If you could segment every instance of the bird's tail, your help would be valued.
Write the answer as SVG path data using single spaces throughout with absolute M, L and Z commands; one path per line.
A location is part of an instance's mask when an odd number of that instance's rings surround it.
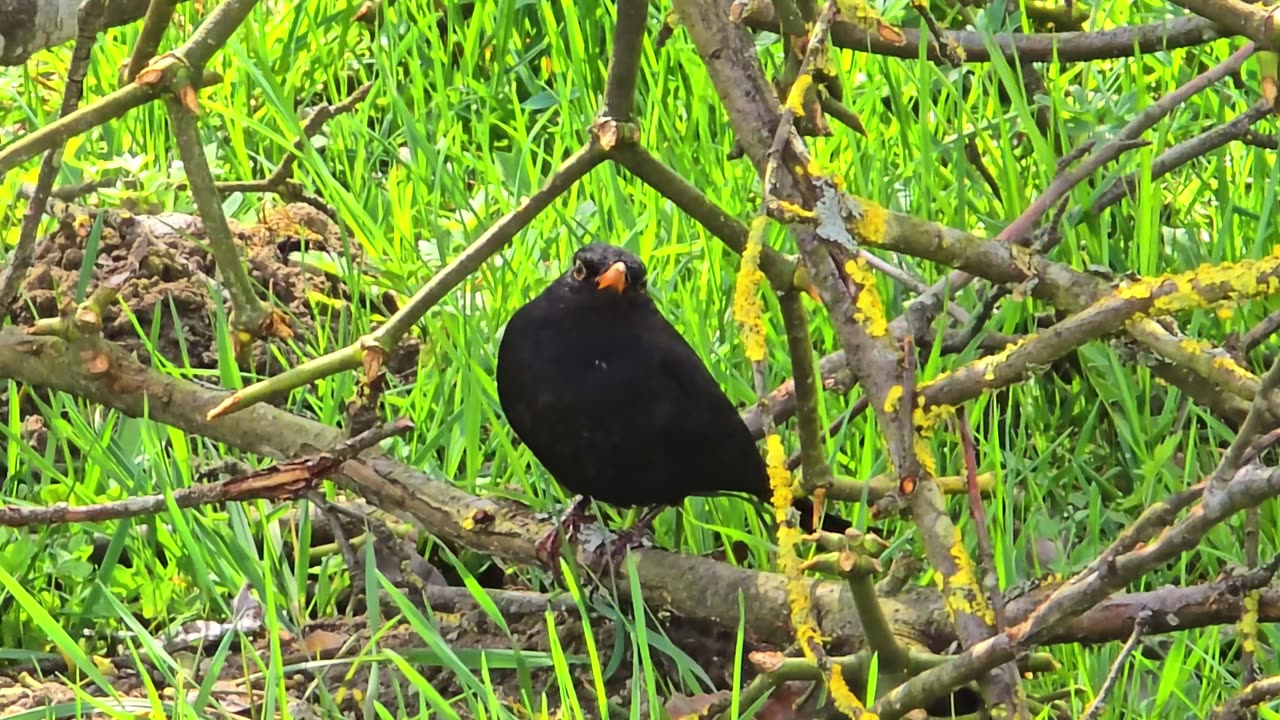
M 812 499 L 805 497 L 795 499 L 792 506 L 800 513 L 800 526 L 805 533 L 813 532 L 813 517 L 815 509 Z M 822 530 L 835 533 L 842 534 L 853 525 L 850 522 L 828 510 L 824 514 L 822 520 Z
M 800 514 L 800 526 L 803 532 L 808 533 L 813 532 L 813 516 L 815 507 L 811 499 L 804 497 L 793 499 L 792 507 Z M 851 523 L 828 509 L 824 514 L 822 521 L 822 530 L 839 534 L 852 527 Z M 770 493 L 757 493 L 754 498 L 763 504 L 749 503 L 761 516 L 767 525 L 773 523 L 773 516 Z M 721 494 L 749 497 L 746 493 L 739 491 L 727 491 Z

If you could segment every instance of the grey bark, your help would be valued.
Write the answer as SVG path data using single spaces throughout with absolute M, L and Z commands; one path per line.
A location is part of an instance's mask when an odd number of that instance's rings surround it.
M 23 64 L 36 52 L 74 40 L 78 31 L 77 15 L 83 0 L 0 0 L 0 66 L 14 66 Z M 145 15 L 149 0 L 107 0 L 103 20 L 103 28 L 115 27 L 137 21 Z

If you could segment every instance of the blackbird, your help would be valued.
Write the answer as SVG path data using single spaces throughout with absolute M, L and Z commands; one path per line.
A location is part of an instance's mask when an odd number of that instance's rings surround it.
M 580 496 L 560 523 L 572 527 L 588 498 L 621 507 L 649 507 L 632 531 L 641 531 L 665 506 L 678 505 L 687 497 L 740 492 L 768 503 L 772 495 L 766 468 L 748 428 L 693 349 L 659 311 L 646 289 L 646 268 L 634 253 L 608 244 L 589 244 L 575 252 L 572 267 L 512 315 L 499 347 L 496 380 L 500 404 L 514 432 L 562 487 Z M 813 504 L 803 497 L 795 502 L 804 530 L 812 531 Z M 825 514 L 822 529 L 841 533 L 851 524 L 832 514 Z M 554 549 L 558 534 L 556 527 L 539 545 L 540 553 Z

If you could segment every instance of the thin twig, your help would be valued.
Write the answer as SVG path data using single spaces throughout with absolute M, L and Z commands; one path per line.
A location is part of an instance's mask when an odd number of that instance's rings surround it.
M 1248 330 L 1240 339 L 1238 345 L 1241 355 L 1247 354 L 1275 333 L 1280 330 L 1280 309 L 1271 313 L 1256 325 Z
M 220 193 L 227 194 L 235 192 L 256 193 L 274 193 L 289 201 L 305 202 L 333 219 L 337 217 L 336 211 L 320 199 L 305 192 L 301 184 L 293 180 L 293 170 L 297 161 L 309 146 L 309 140 L 332 118 L 351 111 L 367 97 L 374 84 L 370 81 L 363 84 L 348 97 L 339 103 L 323 105 L 314 110 L 303 125 L 301 136 L 293 143 L 292 152 L 287 153 L 270 176 L 262 180 L 240 181 L 220 181 L 214 184 Z
M 176 6 L 175 0 L 150 0 L 143 25 L 124 75 L 124 82 L 131 83 L 156 54 L 165 32 L 169 26 Z
M 245 409 L 279 393 L 305 385 L 332 374 L 361 367 L 367 352 L 390 352 L 413 324 L 523 229 L 546 207 L 606 158 L 598 145 L 591 141 L 573 154 L 549 177 L 544 185 L 518 206 L 498 220 L 421 287 L 418 292 L 383 325 L 353 344 L 301 364 L 280 374 L 248 386 L 228 396 L 207 414 L 210 420 Z
M 792 102 L 791 95 L 797 90 L 794 86 L 788 90 L 786 100 L 783 104 L 779 121 L 775 129 L 771 146 L 768 151 L 763 176 L 762 212 L 767 214 L 769 202 L 772 198 L 776 172 L 783 150 L 792 135 L 794 123 L 797 117 L 795 106 L 802 101 Z M 836 0 L 826 0 L 808 36 L 807 47 L 798 69 L 796 77 L 799 83 L 803 77 L 811 79 L 812 70 L 822 52 L 826 52 L 830 26 L 838 8 Z
M 1242 466 L 1251 449 L 1261 436 L 1276 428 L 1276 420 L 1270 413 L 1268 400 L 1273 391 L 1280 387 L 1280 360 L 1277 360 L 1262 378 L 1260 386 L 1245 421 L 1210 477 L 1207 493 L 1220 492 Z
M 167 85 L 167 80 L 154 83 L 134 82 L 101 98 L 95 102 L 40 128 L 0 149 L 0 178 L 19 165 L 69 139 L 124 115 L 128 111 L 159 98 Z M 175 63 L 165 74 L 189 73 L 202 82 L 203 69 L 214 53 L 220 50 L 257 4 L 258 0 L 224 0 L 204 19 L 187 43 L 172 53 L 186 63 Z
M 1002 242 L 1017 242 L 1061 199 L 1093 173 L 1129 150 L 1144 144 L 1139 137 L 1181 104 L 1240 68 L 1253 55 L 1254 45 L 1246 41 L 1242 47 L 1223 60 L 1150 105 L 1126 124 L 1114 138 L 1093 150 L 1076 166 L 1059 174 L 1040 196 L 995 238 Z
M 1239 68 L 1252 53 L 1255 46 L 1250 42 L 1221 63 L 1198 76 L 1146 108 L 1132 120 L 1110 141 L 1095 149 L 1079 165 L 1060 173 L 1046 190 L 1016 219 L 1002 231 L 996 239 L 1002 242 L 1019 242 L 1028 235 L 1033 225 L 1073 188 L 1102 166 L 1118 157 L 1135 143 L 1142 134 L 1184 101 Z M 937 282 L 925 293 L 917 297 L 912 304 L 920 304 L 922 317 L 931 324 L 944 292 L 956 293 L 973 281 L 974 275 L 956 269 Z M 1096 214 L 1106 207 L 1100 199 L 1089 210 L 1090 215 Z M 1125 194 L 1125 189 L 1117 190 L 1114 186 L 1106 192 L 1116 194 L 1116 201 Z
M 1209 479 L 1203 484 L 1206 488 L 1196 508 L 1145 546 L 1136 547 L 1143 533 L 1131 532 L 1149 518 L 1169 517 L 1167 503 L 1164 512 L 1145 511 L 1124 535 L 1124 546 L 1135 548 L 1122 555 L 1110 555 L 1110 550 L 1052 593 L 1024 621 L 1002 633 L 966 649 L 951 665 L 924 672 L 899 686 L 876 702 L 875 710 L 884 718 L 899 718 L 908 710 L 925 705 L 958 684 L 979 678 L 987 671 L 1016 657 L 1019 650 L 1039 642 L 1058 622 L 1098 603 L 1111 592 L 1196 546 L 1208 532 L 1240 510 L 1254 507 L 1280 493 L 1280 470 L 1248 465 L 1219 481 L 1225 469 L 1238 467 L 1243 451 L 1228 450 Z M 1264 422 L 1253 417 L 1268 414 L 1266 402 L 1255 402 L 1232 447 L 1249 447 Z M 1250 576 L 1240 589 L 1249 590 L 1264 586 L 1276 569 L 1275 564 Z M 1280 378 L 1280 360 L 1267 373 L 1268 378 Z
M 1128 640 L 1113 663 L 1105 679 L 1096 696 L 1087 709 L 1081 720 L 1096 720 L 1105 708 L 1107 698 L 1120 676 L 1128 659 L 1136 649 L 1153 615 L 1151 609 L 1143 609 L 1134 624 L 1133 630 Z
M 1229 122 L 1212 128 L 1197 136 L 1174 145 L 1152 161 L 1149 180 L 1154 180 L 1245 135 L 1251 126 L 1274 112 L 1270 103 L 1264 99 L 1258 101 L 1239 116 Z M 1096 215 L 1129 196 L 1137 185 L 1136 172 L 1116 181 L 1106 189 L 1088 209 L 1087 215 Z
M 956 408 L 956 422 L 958 426 L 964 459 L 968 489 L 968 501 L 970 513 L 978 538 L 978 565 L 980 573 L 980 580 L 991 604 L 995 620 L 996 629 L 1002 631 L 1006 626 L 1004 596 L 1001 590 L 995 563 L 995 557 L 978 480 L 978 466 L 976 458 L 976 445 L 965 407 L 961 406 Z
M 306 493 L 317 482 L 336 473 L 343 463 L 387 438 L 403 434 L 412 429 L 414 425 L 405 418 L 382 425 L 343 441 L 331 450 L 276 464 L 268 468 L 219 482 L 193 485 L 175 490 L 170 494 L 163 493 L 104 503 L 76 506 L 60 503 L 47 507 L 0 506 L 0 526 L 18 527 L 106 521 L 152 514 L 166 510 L 171 500 L 177 508 L 189 508 L 222 502 L 260 499 L 283 500 L 296 498 Z
M 178 150 L 187 176 L 192 196 L 199 211 L 211 252 L 214 256 L 218 274 L 229 295 L 232 307 L 231 319 L 234 327 L 252 337 L 272 336 L 289 337 L 288 327 L 271 322 L 274 315 L 271 306 L 258 297 L 254 284 L 235 244 L 234 236 L 222 207 L 222 199 L 218 191 L 200 138 L 196 116 L 177 99 L 171 97 L 166 100 L 168 114 Z

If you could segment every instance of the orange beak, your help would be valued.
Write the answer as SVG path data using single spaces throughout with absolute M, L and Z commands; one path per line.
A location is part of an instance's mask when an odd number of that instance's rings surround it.
M 613 264 L 603 273 L 597 278 L 597 288 L 601 290 L 608 288 L 612 289 L 619 293 L 623 292 L 627 285 L 626 266 L 621 260 Z

